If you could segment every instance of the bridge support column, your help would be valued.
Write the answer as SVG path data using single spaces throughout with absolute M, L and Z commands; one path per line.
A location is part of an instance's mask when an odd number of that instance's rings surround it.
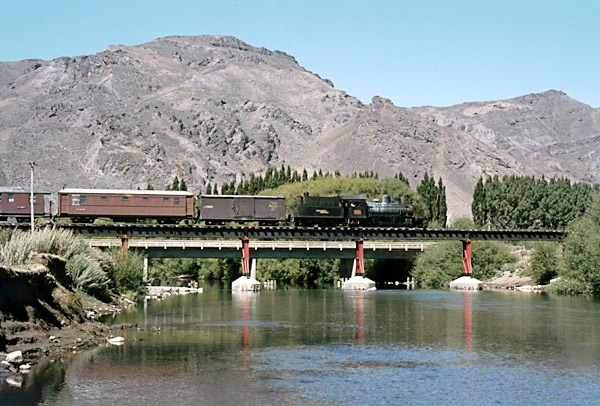
M 462 276 L 472 277 L 471 253 L 471 240 L 463 240 L 462 243 L 463 247 L 462 268 Z
M 147 256 L 144 257 L 143 270 L 143 283 L 147 283 L 148 281 L 148 264 L 149 260 Z
M 232 291 L 260 291 L 260 282 L 257 281 L 251 273 L 250 265 L 249 246 L 250 239 L 245 236 L 242 240 L 242 276 L 236 280 L 232 282 Z
M 129 240 L 132 238 L 129 236 L 125 235 L 118 237 L 121 239 L 122 245 L 122 250 L 123 256 L 127 256 L 128 254 Z
M 375 282 L 369 279 L 364 277 L 364 239 L 355 240 L 356 244 L 356 255 L 354 260 L 354 264 L 352 272 L 352 277 L 342 284 L 342 289 L 347 290 L 375 290 Z
M 242 276 L 249 277 L 250 275 L 249 253 L 249 243 L 250 239 L 248 238 L 242 238 Z
M 471 258 L 472 258 L 471 251 L 471 239 L 462 240 L 463 249 L 462 260 L 462 276 L 454 281 L 450 282 L 450 289 L 465 290 L 478 290 L 483 288 L 483 283 L 473 277 Z

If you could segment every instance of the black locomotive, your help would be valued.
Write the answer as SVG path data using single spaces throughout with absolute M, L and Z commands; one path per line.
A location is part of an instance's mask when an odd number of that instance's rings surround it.
M 417 227 L 422 226 L 422 222 L 414 217 L 414 208 L 407 198 L 402 203 L 400 198 L 391 199 L 390 195 L 384 195 L 381 201 L 369 201 L 363 196 L 314 197 L 306 193 L 296 198 L 293 209 L 293 220 L 296 225 L 303 226 L 309 226 L 313 225 L 326 226 L 345 225 L 407 227 Z

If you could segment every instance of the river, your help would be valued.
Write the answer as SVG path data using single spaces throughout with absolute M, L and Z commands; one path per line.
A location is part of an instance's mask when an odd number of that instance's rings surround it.
M 10 387 L 6 382 L 0 383 L 0 405 L 82 405 L 349 405 L 501 405 L 524 404 L 588 405 L 600 402 L 600 301 L 591 298 L 561 297 L 523 293 L 490 291 L 468 292 L 416 290 L 385 290 L 362 292 L 346 292 L 339 290 L 266 290 L 253 294 L 238 294 L 223 290 L 206 290 L 201 294 L 173 297 L 163 301 L 149 301 L 112 318 L 109 323 L 135 323 L 137 327 L 112 332 L 127 338 L 123 346 L 110 345 L 54 362 L 42 362 L 25 378 L 21 388 Z

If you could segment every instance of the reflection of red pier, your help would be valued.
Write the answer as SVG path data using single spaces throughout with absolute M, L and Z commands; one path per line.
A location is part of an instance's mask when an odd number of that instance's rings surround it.
M 364 291 L 357 291 L 355 298 L 355 310 L 356 332 L 356 344 L 360 345 L 364 345 Z
M 463 331 L 465 344 L 465 348 L 467 353 L 471 353 L 472 349 L 472 311 L 471 307 L 472 301 L 472 292 L 466 291 L 462 292 L 463 300 Z

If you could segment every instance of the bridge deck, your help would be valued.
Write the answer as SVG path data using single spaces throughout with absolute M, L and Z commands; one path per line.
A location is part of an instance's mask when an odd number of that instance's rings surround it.
M 241 240 L 148 240 L 132 239 L 128 243 L 129 249 L 135 249 L 141 251 L 144 256 L 151 257 L 237 258 L 241 257 L 242 244 Z M 265 241 L 250 240 L 249 245 L 250 255 L 255 258 L 354 258 L 356 254 L 356 243 L 351 241 Z M 364 241 L 364 248 L 365 258 L 399 258 L 414 257 L 435 242 L 396 242 Z M 88 244 L 95 247 L 121 247 L 121 241 L 114 239 L 89 239 Z
M 273 239 L 292 240 L 307 239 L 330 240 L 353 240 L 362 239 L 367 240 L 490 240 L 527 241 L 559 241 L 565 238 L 566 232 L 562 230 L 503 230 L 449 229 L 425 229 L 387 228 L 331 228 L 325 227 L 321 228 L 280 226 L 267 227 L 231 225 L 227 226 L 180 225 L 118 224 L 57 224 L 56 227 L 71 229 L 75 232 L 90 237 L 123 236 L 149 238 L 205 238 L 238 239 L 244 238 L 257 239 Z

